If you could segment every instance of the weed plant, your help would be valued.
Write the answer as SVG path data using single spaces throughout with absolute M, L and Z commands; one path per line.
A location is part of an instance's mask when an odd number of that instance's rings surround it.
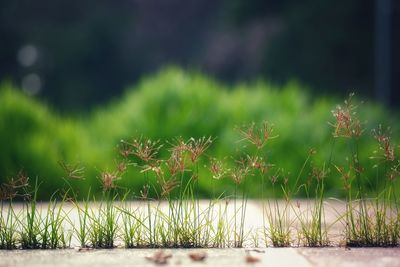
M 122 244 L 127 248 L 159 248 L 244 247 L 251 237 L 253 245 L 258 246 L 260 232 L 266 246 L 284 247 L 294 245 L 294 237 L 297 233 L 298 245 L 317 247 L 329 245 L 328 231 L 331 226 L 326 224 L 324 204 L 328 179 L 334 179 L 336 173 L 329 170 L 334 167 L 341 178 L 346 198 L 345 203 L 346 211 L 338 216 L 345 229 L 345 241 L 347 246 L 399 246 L 400 236 L 399 208 L 397 182 L 400 172 L 400 162 L 389 131 L 380 126 L 371 133 L 378 147 L 369 160 L 375 172 L 375 178 L 366 174 L 365 170 L 369 165 L 360 154 L 361 139 L 365 134 L 364 126 L 357 115 L 352 94 L 341 106 L 337 106 L 333 113 L 333 144 L 328 161 L 319 165 L 314 162 L 315 149 L 310 150 L 295 178 L 280 165 L 279 158 L 272 162 L 270 141 L 276 138 L 273 125 L 267 121 L 260 125 L 253 124 L 238 128 L 241 157 L 231 156 L 232 162 L 211 157 L 207 152 L 216 139 L 210 137 L 192 138 L 186 139 L 179 137 L 164 143 L 143 137 L 121 142 L 119 146 L 119 157 L 115 159 L 113 167 L 99 172 L 98 179 L 102 194 L 92 194 L 90 190 L 84 199 L 79 198 L 77 184 L 87 178 L 83 168 L 76 164 L 59 163 L 66 175 L 63 179 L 67 189 L 53 193 L 46 205 L 37 201 L 40 185 L 37 178 L 31 186 L 28 177 L 22 172 L 0 187 L 0 249 L 47 249 L 66 248 L 76 241 L 81 248 L 113 248 Z M 259 185 L 259 192 L 262 205 L 262 229 L 246 230 L 246 219 L 249 185 L 253 185 L 255 180 Z M 138 193 L 120 183 L 128 179 L 135 179 L 137 170 L 143 175 L 144 184 Z M 335 145 L 343 138 L 349 149 L 349 155 L 346 161 L 334 159 Z M 213 198 L 207 201 L 200 201 L 199 192 L 200 183 L 211 183 Z M 222 192 L 215 190 L 215 185 L 222 180 L 229 180 L 228 187 Z M 372 194 L 368 187 L 376 187 L 376 194 Z M 22 201 L 21 208 L 16 208 L 16 201 Z M 72 204 L 72 209 L 68 210 L 67 203 Z M 307 201 L 300 201 L 303 195 Z
M 17 246 L 18 230 L 17 225 L 19 214 L 17 215 L 15 212 L 12 201 L 15 196 L 13 192 L 10 189 L 10 185 L 6 184 L 0 188 L 0 202 L 1 200 L 0 207 L 0 249 L 15 249 Z
M 299 244 L 310 247 L 317 247 L 326 246 L 329 244 L 327 228 L 325 217 L 324 202 L 325 188 L 324 181 L 327 174 L 324 166 L 321 168 L 313 167 L 309 176 L 305 184 L 304 184 L 299 188 L 304 189 L 307 198 L 305 211 L 303 210 L 299 201 L 297 201 L 293 209 L 296 216 L 296 219 L 300 226 L 298 230 L 298 236 Z M 310 190 L 314 190 L 314 197 L 311 197 Z M 310 153 L 314 153 L 314 149 Z
M 349 148 L 349 158 L 347 166 L 335 166 L 342 178 L 344 187 L 346 193 L 346 211 L 344 223 L 346 227 L 346 245 L 351 246 L 396 246 L 399 244 L 398 239 L 399 234 L 398 229 L 398 204 L 395 190 L 393 190 L 395 181 L 398 176 L 398 161 L 396 157 L 394 148 L 391 143 L 390 137 L 387 133 L 383 132 L 381 127 L 377 130 L 373 130 L 373 135 L 379 146 L 379 153 L 377 150 L 370 159 L 379 161 L 372 167 L 376 169 L 376 178 L 374 186 L 377 187 L 377 194 L 368 196 L 368 192 L 367 185 L 372 183 L 371 178 L 365 175 L 365 169 L 360 159 L 359 148 L 359 140 L 365 131 L 357 113 L 357 106 L 353 102 L 353 93 L 345 101 L 343 106 L 337 106 L 333 113 L 336 120 L 334 124 L 334 138 L 344 138 L 348 142 Z M 379 189 L 379 179 L 384 179 L 383 188 Z
M 279 201 L 275 194 L 278 183 L 280 183 L 279 188 L 286 193 L 288 193 L 287 188 L 287 176 L 280 175 L 281 170 L 277 170 L 273 175 L 271 175 L 270 181 L 273 189 L 271 198 L 266 200 L 266 205 L 263 207 L 265 220 L 269 223 L 264 229 L 264 238 L 266 246 L 270 245 L 269 244 L 268 239 L 274 247 L 286 247 L 291 245 L 291 239 L 293 219 L 291 217 L 290 211 L 291 205 L 291 201 L 290 194 L 286 194 L 283 202 Z

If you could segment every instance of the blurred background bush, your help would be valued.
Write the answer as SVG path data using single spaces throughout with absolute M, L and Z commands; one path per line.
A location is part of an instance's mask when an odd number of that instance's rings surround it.
M 335 121 L 330 111 L 343 100 L 332 97 L 312 97 L 303 86 L 296 82 L 289 82 L 283 86 L 277 87 L 262 81 L 228 86 L 215 81 L 195 72 L 187 72 L 171 67 L 143 79 L 138 85 L 131 88 L 121 98 L 88 113 L 61 116 L 45 105 L 25 95 L 7 83 L 2 84 L 0 92 L 0 137 L 3 141 L 0 153 L 0 169 L 3 179 L 14 175 L 22 168 L 33 177 L 37 175 L 43 182 L 40 193 L 44 198 L 64 185 L 65 174 L 58 164 L 60 160 L 85 167 L 85 181 L 79 181 L 79 190 L 84 193 L 91 186 L 96 192 L 101 190 L 99 179 L 101 171 L 114 169 L 115 161 L 119 156 L 117 146 L 121 139 L 128 140 L 142 136 L 165 142 L 179 136 L 186 139 L 212 135 L 217 139 L 206 154 L 233 162 L 231 158 L 238 158 L 251 151 L 245 142 L 237 142 L 242 138 L 236 129 L 254 122 L 259 124 L 266 120 L 275 125 L 275 132 L 279 137 L 270 141 L 265 149 L 268 162 L 283 170 L 290 178 L 289 182 L 293 184 L 310 148 L 315 148 L 318 152 L 313 161 L 315 165 L 320 167 L 329 160 L 332 143 L 332 126 L 327 123 Z M 399 130 L 396 121 L 398 114 L 390 112 L 380 105 L 368 102 L 361 105 L 358 112 L 365 127 L 365 137 L 361 139 L 360 151 L 363 164 L 370 167 L 375 163 L 369 158 L 378 147 L 370 132 L 380 124 L 393 126 L 394 141 L 399 141 Z M 210 163 L 206 160 L 201 164 L 200 195 L 209 197 L 215 185 L 215 190 L 228 192 L 234 185 L 227 179 L 211 184 L 211 175 L 207 169 Z M 138 168 L 130 167 L 119 184 L 138 193 L 144 183 L 143 176 Z M 345 164 L 349 154 L 346 142 L 337 141 L 333 155 L 335 164 Z M 329 193 L 336 196 L 341 196 L 342 183 L 334 170 L 327 181 Z M 250 177 L 247 183 L 248 189 L 252 196 L 258 196 L 260 183 L 259 178 Z M 375 177 L 375 170 L 367 169 L 366 177 Z M 309 176 L 309 167 L 301 177 L 304 182 Z
M 350 92 L 355 91 L 360 99 L 366 100 L 360 115 L 366 123 L 366 138 L 362 147 L 366 162 L 370 163 L 368 157 L 376 148 L 370 136 L 370 129 L 380 124 L 392 125 L 396 141 L 399 135 L 397 128 L 400 78 L 400 2 L 391 0 L 351 0 L 347 1 L 319 0 L 294 1 L 254 0 L 157 1 L 153 0 L 89 1 L 16 1 L 0 1 L 0 136 L 2 144 L 0 148 L 0 181 L 11 177 L 22 168 L 33 177 L 37 176 L 45 180 L 41 187 L 43 198 L 59 187 L 63 173 L 57 161 L 79 162 L 85 165 L 86 182 L 80 187 L 83 192 L 91 186 L 96 186 L 100 171 L 111 167 L 117 154 L 116 149 L 119 140 L 141 135 L 154 138 L 170 139 L 175 136 L 194 137 L 209 135 L 218 137 L 209 154 L 222 157 L 238 156 L 244 145 L 233 127 L 266 120 L 275 124 L 278 137 L 267 149 L 273 163 L 283 168 L 293 176 L 297 173 L 311 146 L 318 150 L 316 161 L 322 164 L 330 156 L 331 129 L 327 122 L 332 121 L 331 110 Z M 137 172 L 131 170 L 121 182 L 137 190 L 142 181 Z M 336 160 L 345 160 L 346 146 L 338 142 L 336 146 Z M 329 187 L 332 194 L 340 195 L 337 188 L 342 182 L 332 179 Z M 210 195 L 210 182 L 203 182 L 200 189 L 203 195 Z M 229 182 L 222 182 L 221 189 L 231 186 Z

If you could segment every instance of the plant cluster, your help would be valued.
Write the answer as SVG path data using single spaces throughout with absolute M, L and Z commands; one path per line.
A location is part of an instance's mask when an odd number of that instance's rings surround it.
M 325 216 L 326 184 L 335 172 L 340 175 L 345 193 L 345 212 L 338 211 L 337 222 L 341 222 L 345 230 L 344 239 L 347 246 L 398 246 L 400 242 L 400 219 L 396 183 L 400 173 L 400 162 L 389 131 L 380 126 L 371 132 L 378 148 L 369 159 L 376 174 L 375 178 L 365 175 L 366 164 L 361 159 L 359 151 L 359 140 L 366 132 L 356 112 L 357 108 L 351 94 L 342 107 L 338 105 L 332 113 L 335 121 L 331 123 L 333 129 L 332 150 L 326 162 L 318 165 L 314 160 L 315 149 L 309 150 L 300 170 L 294 175 L 279 166 L 279 162 L 271 156 L 269 143 L 279 136 L 274 133 L 274 125 L 268 122 L 258 125 L 252 124 L 238 128 L 242 154 L 239 158 L 218 159 L 208 155 L 207 151 L 216 139 L 209 137 L 187 139 L 177 138 L 167 142 L 140 137 L 121 141 L 118 147 L 119 157 L 115 159 L 113 168 L 100 171 L 98 177 L 102 190 L 101 195 L 89 194 L 84 199 L 80 199 L 75 183 L 85 179 L 85 169 L 78 164 L 59 163 L 65 174 L 65 189 L 53 194 L 50 200 L 44 204 L 37 202 L 37 193 L 40 185 L 37 179 L 32 183 L 22 171 L 0 187 L 0 249 L 50 249 L 70 247 L 73 242 L 84 248 L 111 248 L 122 245 L 128 248 L 143 248 L 244 247 L 251 238 L 255 247 L 259 245 L 259 232 L 265 246 L 284 247 L 293 245 L 310 246 L 326 246 L 331 244 L 328 233 L 331 225 L 327 225 Z M 251 229 L 245 228 L 248 198 L 248 183 L 249 179 L 258 181 L 260 198 L 262 205 L 262 229 Z M 201 202 L 198 194 L 199 182 L 217 183 L 220 179 L 230 179 L 231 187 L 222 192 L 213 191 L 213 198 Z M 139 169 L 145 181 L 140 192 L 132 192 L 120 183 L 128 177 L 130 168 Z M 350 152 L 344 164 L 335 162 L 333 155 L 336 142 L 345 142 Z M 366 185 L 376 186 L 375 194 L 371 194 Z M 299 196 L 306 196 L 305 201 L 299 201 Z M 207 180 L 206 170 L 211 179 Z

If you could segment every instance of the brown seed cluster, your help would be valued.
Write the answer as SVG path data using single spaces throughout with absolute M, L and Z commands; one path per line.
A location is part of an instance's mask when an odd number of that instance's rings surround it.
M 230 171 L 229 175 L 233 182 L 238 185 L 242 183 L 245 178 L 249 175 L 250 171 L 249 167 L 245 166 L 236 166 Z
M 108 191 L 113 188 L 115 187 L 115 186 L 114 182 L 120 178 L 117 176 L 117 172 L 111 172 L 103 171 L 105 172 L 101 172 L 101 180 L 103 188 L 104 191 Z
M 388 130 L 383 132 L 381 124 L 378 129 L 374 129 L 372 132 L 375 139 L 378 142 L 380 150 L 384 152 L 383 153 L 384 160 L 389 161 L 394 161 L 395 159 L 395 155 L 394 148 L 391 144 L 390 136 L 389 135 L 390 129 L 386 129 Z
M 344 167 L 335 166 L 337 170 L 341 176 L 341 177 L 343 181 L 344 189 L 347 191 L 349 191 L 351 188 L 351 169 L 345 170 Z
M 143 161 L 147 163 L 151 161 L 152 161 L 156 160 L 158 153 L 162 146 L 159 140 L 154 141 L 150 139 L 141 140 L 143 139 L 141 138 L 137 139 L 133 139 L 132 143 L 127 143 L 130 147 L 130 153 L 141 159 Z
M 190 153 L 190 158 L 192 163 L 195 163 L 198 159 L 209 147 L 212 144 L 213 140 L 211 137 L 206 137 L 204 136 L 198 139 L 190 138 L 189 142 L 187 144 L 188 150 Z
M 18 174 L 16 178 L 12 178 L 7 182 L 1 185 L 0 188 L 0 200 L 11 200 L 17 197 L 22 197 L 28 199 L 31 197 L 27 190 L 29 186 L 29 177 L 21 170 Z
M 264 147 L 269 139 L 272 139 L 278 137 L 273 135 L 274 126 L 271 124 L 267 122 L 263 122 L 262 127 L 257 127 L 254 122 L 249 126 L 239 129 L 239 132 L 243 138 L 241 141 L 244 140 L 248 141 L 252 144 L 259 150 Z
M 212 178 L 218 180 L 224 177 L 229 171 L 229 169 L 225 168 L 225 167 L 222 161 L 215 158 L 212 158 L 210 164 L 209 169 L 212 175 Z
M 179 184 L 176 178 L 172 178 L 168 180 L 161 180 L 159 181 L 162 191 L 161 196 L 164 197 L 168 196 L 175 188 L 179 186 Z
M 360 137 L 363 132 L 362 126 L 360 120 L 356 116 L 356 112 L 357 106 L 354 105 L 353 102 L 354 93 L 351 93 L 348 98 L 348 99 L 344 101 L 344 105 L 343 107 L 339 105 L 332 112 L 335 119 L 335 123 L 331 124 L 334 128 L 333 137 L 342 137 L 349 138 L 356 137 L 354 138 Z
M 80 180 L 84 180 L 84 167 L 82 167 L 77 163 L 73 165 L 74 164 L 69 164 L 63 161 L 59 161 L 58 163 L 66 174 L 68 178 L 76 179 Z
M 326 176 L 327 175 L 325 169 L 321 168 L 313 167 L 312 168 L 310 176 L 315 179 L 319 182 L 323 180 Z

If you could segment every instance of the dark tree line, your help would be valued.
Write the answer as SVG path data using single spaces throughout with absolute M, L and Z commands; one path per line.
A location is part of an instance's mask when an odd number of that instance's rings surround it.
M 261 0 L 207 0 L 199 1 L 193 0 L 181 1 L 177 0 L 159 1 L 154 0 L 88 1 L 63 1 L 45 0 L 39 1 L 18 0 L 0 2 L 0 80 L 9 79 L 28 88 L 61 109 L 86 108 L 106 101 L 111 97 L 119 95 L 125 87 L 137 81 L 142 75 L 150 73 L 165 65 L 173 64 L 201 70 L 227 82 L 263 77 L 280 84 L 294 77 L 317 91 L 341 93 L 356 90 L 372 97 L 376 95 L 374 84 L 375 75 L 376 2 L 372 0 L 351 0 L 345 1 L 325 0 L 285 1 Z M 400 84 L 400 51 L 400 3 L 393 0 L 390 12 L 391 104 L 399 103 L 398 88 Z

